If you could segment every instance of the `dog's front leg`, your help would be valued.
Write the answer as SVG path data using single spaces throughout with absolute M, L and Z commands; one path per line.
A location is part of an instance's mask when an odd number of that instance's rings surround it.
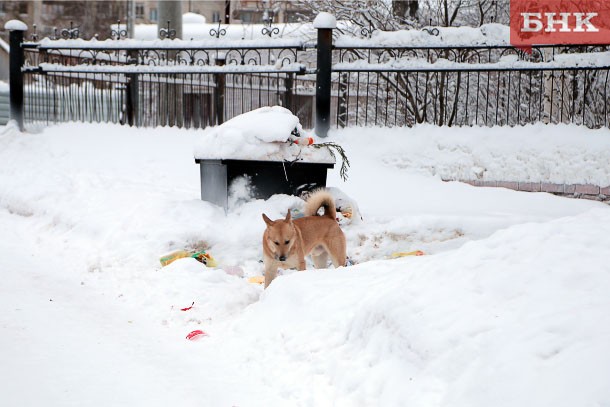
M 264 270 L 265 283 L 264 288 L 266 289 L 273 280 L 277 277 L 278 271 L 277 267 L 275 265 L 271 264 L 265 264 L 265 272 Z

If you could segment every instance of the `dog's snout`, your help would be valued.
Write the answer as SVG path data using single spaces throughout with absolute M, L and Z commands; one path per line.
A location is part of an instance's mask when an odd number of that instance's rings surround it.
M 279 256 L 279 260 L 283 262 L 284 261 L 286 260 L 286 256 L 282 255 L 283 256 Z

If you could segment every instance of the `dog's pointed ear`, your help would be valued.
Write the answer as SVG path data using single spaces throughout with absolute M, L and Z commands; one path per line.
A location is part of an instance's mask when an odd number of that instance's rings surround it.
M 269 218 L 263 213 L 262 215 L 263 219 L 268 226 L 272 226 L 274 223 L 274 221 L 273 221 Z
M 291 222 L 291 213 L 290 209 L 288 209 L 287 214 L 285 218 L 285 221 L 289 222 L 290 220 Z

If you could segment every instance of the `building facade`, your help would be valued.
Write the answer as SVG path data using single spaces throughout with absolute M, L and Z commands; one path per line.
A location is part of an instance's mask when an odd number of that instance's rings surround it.
M 80 38 L 89 39 L 94 37 L 105 39 L 110 37 L 110 25 L 119 20 L 126 21 L 129 11 L 129 1 L 125 0 L 119 1 L 78 1 L 56 0 L 29 0 L 27 1 L 0 1 L 0 26 L 3 28 L 5 22 L 14 19 L 20 20 L 27 24 L 29 28 L 27 36 L 30 40 L 34 34 L 37 38 L 52 37 L 61 37 L 63 30 L 71 30 L 69 34 L 76 35 Z M 8 33 L 2 32 L 2 38 L 7 39 Z
M 313 17 L 310 13 L 300 6 L 300 2 L 296 1 L 264 0 L 240 0 L 231 2 L 231 11 L 232 22 L 248 24 L 249 23 L 268 23 L 270 20 L 275 23 L 288 23 L 304 21 L 312 21 Z
M 159 23 L 158 0 L 97 0 L 84 1 L 64 0 L 25 0 L 23 1 L 0 1 L 0 29 L 8 20 L 17 19 L 26 23 L 30 29 L 27 34 L 29 39 L 34 34 L 39 38 L 49 37 L 54 38 L 69 34 L 68 30 L 84 39 L 95 37 L 101 40 L 112 37 L 110 26 L 120 20 L 122 25 L 131 21 L 137 24 Z M 262 23 L 283 23 L 309 20 L 313 17 L 298 6 L 299 2 L 280 0 L 219 0 L 215 1 L 205 0 L 182 0 L 182 13 L 190 12 L 203 15 L 208 23 L 216 22 L 241 24 Z M 1 38 L 8 41 L 8 33 L 1 31 Z

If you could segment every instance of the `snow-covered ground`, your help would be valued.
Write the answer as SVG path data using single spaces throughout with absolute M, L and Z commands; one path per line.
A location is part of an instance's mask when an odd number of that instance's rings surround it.
M 261 213 L 277 218 L 301 201 L 287 195 L 233 204 L 228 213 L 199 199 L 198 169 L 192 157 L 202 131 L 169 129 L 139 129 L 103 124 L 65 124 L 22 135 L 7 125 L 0 137 L 0 404 L 8 406 L 382 406 L 610 406 L 610 207 L 602 203 L 440 181 L 446 174 L 483 174 L 490 179 L 610 184 L 610 132 L 569 126 L 531 126 L 519 128 L 454 129 L 422 126 L 411 129 L 356 128 L 331 132 L 331 140 L 344 146 L 351 163 L 348 182 L 341 181 L 337 168 L 329 173 L 329 185 L 339 188 L 357 202 L 364 221 L 345 225 L 349 255 L 357 264 L 346 268 L 297 272 L 281 276 L 265 291 L 247 278 L 262 273 L 260 242 L 264 226 Z M 220 264 L 215 270 L 184 258 L 162 268 L 158 257 L 174 249 L 207 248 Z M 393 251 L 424 250 L 426 256 L 389 259 Z M 192 342 L 184 337 L 195 328 L 209 334 Z M 244 278 L 228 274 L 242 270 Z

